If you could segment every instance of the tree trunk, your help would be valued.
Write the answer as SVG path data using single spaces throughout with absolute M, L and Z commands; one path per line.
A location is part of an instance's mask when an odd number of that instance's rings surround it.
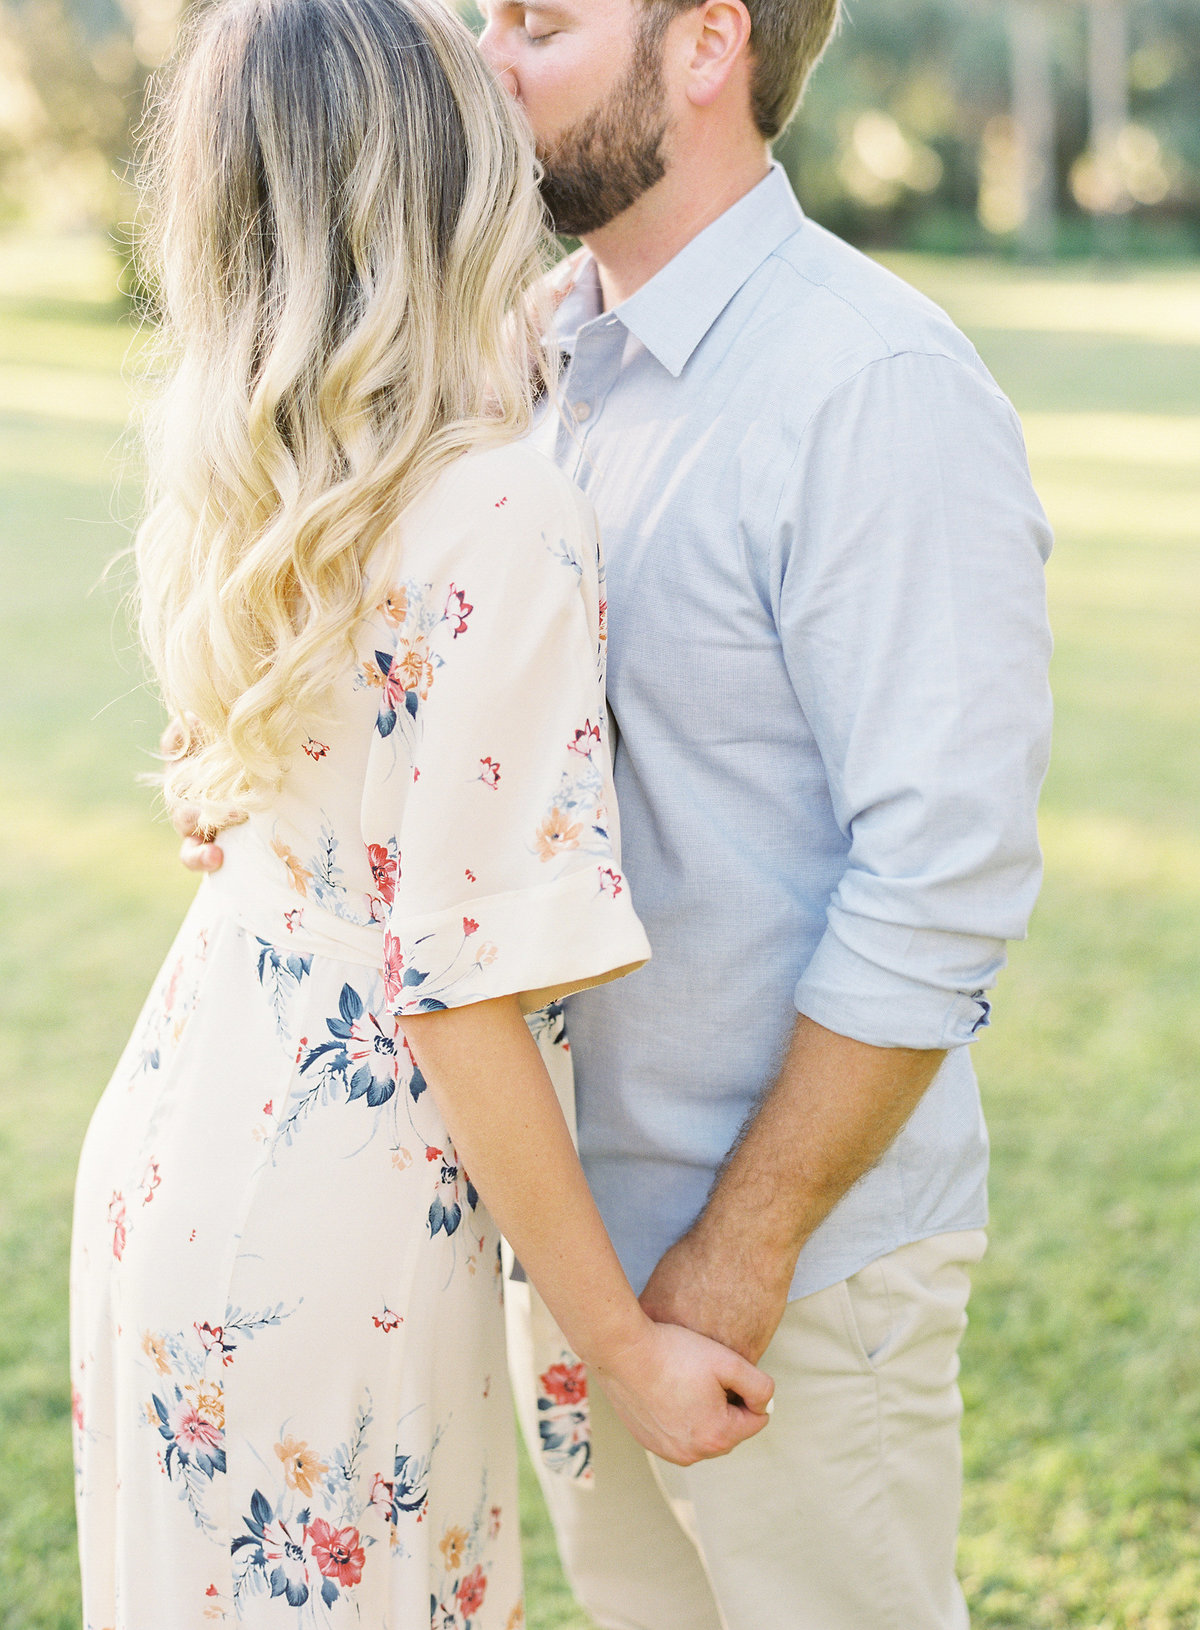
M 1089 0 L 1088 69 L 1090 140 L 1091 155 L 1102 182 L 1100 193 L 1104 201 L 1095 212 L 1098 248 L 1107 253 L 1120 253 L 1125 244 L 1130 201 L 1123 179 L 1119 149 L 1120 137 L 1128 121 L 1128 39 L 1126 0 Z
M 1018 238 L 1024 258 L 1038 260 L 1049 258 L 1054 248 L 1056 216 L 1055 155 L 1055 115 L 1050 34 L 1045 11 L 1039 0 L 1009 0 L 1008 19 L 1011 56 L 1012 117 L 1016 135 L 1022 217 L 1018 227 Z

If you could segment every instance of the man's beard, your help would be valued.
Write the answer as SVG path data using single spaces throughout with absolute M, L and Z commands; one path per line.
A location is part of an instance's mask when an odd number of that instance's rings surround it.
M 569 127 L 549 148 L 539 145 L 538 154 L 544 169 L 540 190 L 556 232 L 579 237 L 596 231 L 625 211 L 665 175 L 664 142 L 668 126 L 661 62 L 661 31 L 643 25 L 637 37 L 630 67 L 605 104 Z

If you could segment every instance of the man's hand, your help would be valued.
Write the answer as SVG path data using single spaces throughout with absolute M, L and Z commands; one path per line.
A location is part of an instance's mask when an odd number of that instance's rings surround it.
M 722 1342 L 755 1364 L 763 1355 L 782 1317 L 801 1247 L 850 1187 L 883 1155 L 921 1098 L 945 1056 L 943 1052 L 876 1047 L 842 1036 L 800 1015 L 781 1071 L 721 1168 L 703 1212 L 689 1230 L 659 1261 L 640 1300 L 650 1317 L 682 1324 Z
M 245 821 L 245 815 L 233 810 L 221 827 L 199 824 L 199 811 L 191 805 L 182 805 L 171 811 L 171 821 L 182 841 L 179 853 L 180 860 L 186 869 L 199 873 L 217 871 L 223 863 L 224 853 L 215 841 L 218 832 Z M 159 745 L 162 756 L 169 760 L 184 756 L 189 750 L 196 722 L 190 715 L 182 719 L 173 719 L 162 732 Z
M 711 1238 L 701 1222 L 666 1252 L 657 1265 L 640 1299 L 643 1309 L 656 1321 L 683 1325 L 722 1343 L 756 1365 L 766 1350 L 786 1309 L 795 1262 L 786 1259 L 773 1268 L 761 1261 L 752 1264 L 743 1260 L 733 1242 Z

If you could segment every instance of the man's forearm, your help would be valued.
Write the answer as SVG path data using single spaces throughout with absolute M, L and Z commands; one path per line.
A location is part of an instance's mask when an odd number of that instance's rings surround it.
M 789 1280 L 801 1247 L 842 1197 L 884 1154 L 915 1108 L 945 1056 L 945 1052 L 875 1047 L 838 1034 L 801 1015 L 797 1020 L 785 1061 L 776 1079 L 722 1167 L 697 1228 L 715 1231 L 724 1240 L 788 1265 Z
M 659 1262 L 642 1296 L 643 1307 L 656 1318 L 681 1323 L 721 1340 L 755 1362 L 762 1356 L 786 1307 L 797 1258 L 804 1243 L 853 1184 L 883 1155 L 914 1109 L 945 1056 L 943 1052 L 874 1047 L 837 1034 L 800 1015 L 779 1075 L 722 1167 L 701 1216 Z

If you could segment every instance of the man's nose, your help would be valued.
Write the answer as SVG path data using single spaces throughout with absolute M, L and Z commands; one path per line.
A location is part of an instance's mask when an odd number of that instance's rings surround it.
M 514 98 L 518 96 L 519 88 L 516 73 L 511 61 L 502 49 L 495 28 L 489 24 L 483 31 L 478 40 L 478 45 L 486 63 L 505 90 Z

